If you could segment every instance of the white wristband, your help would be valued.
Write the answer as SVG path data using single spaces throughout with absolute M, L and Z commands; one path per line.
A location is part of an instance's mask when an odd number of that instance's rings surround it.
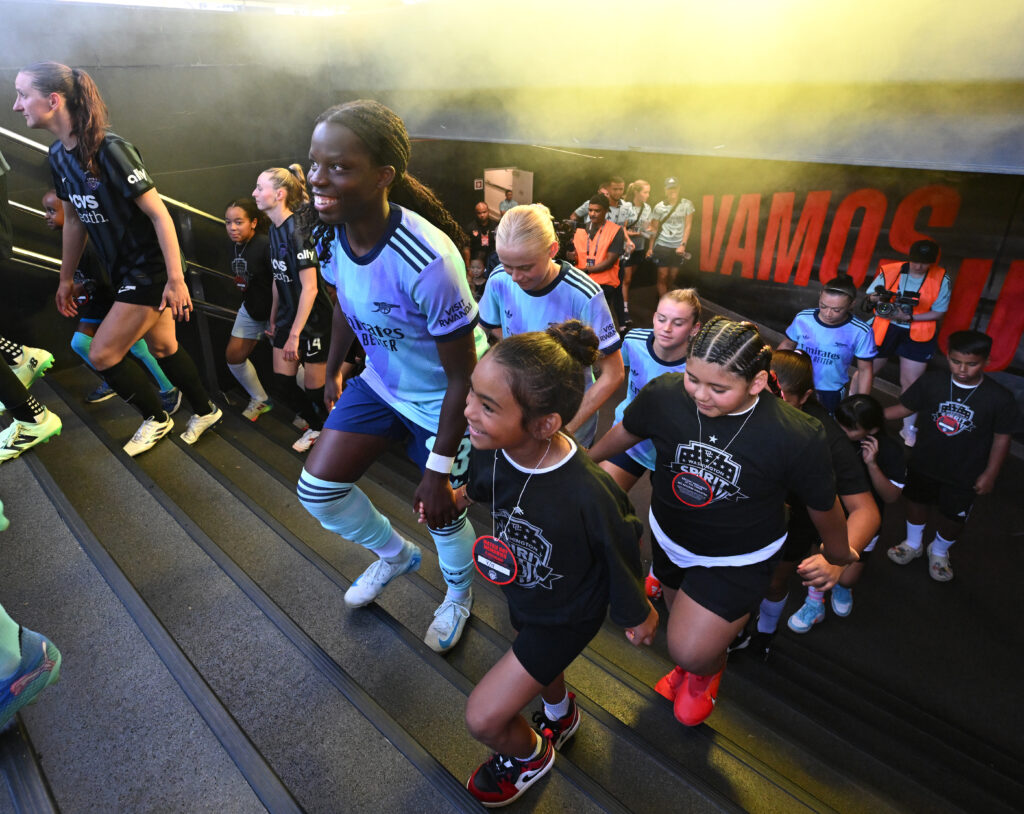
M 427 469 L 443 474 L 450 474 L 454 461 L 454 456 L 443 456 L 430 451 L 425 465 Z

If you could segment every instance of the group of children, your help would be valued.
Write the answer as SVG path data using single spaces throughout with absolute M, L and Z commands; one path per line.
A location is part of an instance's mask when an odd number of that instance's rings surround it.
M 879 502 L 892 502 L 903 483 L 874 401 L 864 393 L 828 406 L 835 379 L 820 379 L 824 406 L 810 395 L 818 386 L 814 353 L 775 353 L 752 324 L 702 316 L 695 291 L 664 291 L 650 328 L 619 335 L 599 286 L 578 269 L 554 259 L 559 248 L 549 212 L 541 205 L 509 207 L 495 233 L 499 261 L 476 305 L 458 246 L 465 236 L 440 201 L 409 172 L 410 142 L 401 119 L 378 102 L 358 100 L 324 110 L 312 128 L 307 179 L 298 167 L 261 172 L 253 197 L 273 225 L 267 242 L 274 284 L 270 304 L 254 295 L 255 212 L 236 200 L 225 213 L 246 295 L 229 347 L 232 370 L 249 393 L 252 418 L 267 407 L 268 399 L 246 362 L 261 330 L 273 334 L 275 379 L 292 381 L 300 358 L 305 362 L 307 406 L 293 390 L 296 411 L 331 408 L 309 425 L 316 439 L 296 487 L 301 504 L 327 529 L 377 555 L 344 595 L 349 608 L 370 604 L 394 578 L 419 569 L 422 551 L 399 533 L 356 484 L 372 462 L 397 440 L 423 472 L 411 504 L 434 541 L 447 591 L 424 636 L 428 646 L 443 654 L 458 642 L 472 609 L 474 574 L 503 587 L 517 638 L 468 698 L 465 721 L 471 734 L 495 752 L 470 775 L 467 788 L 485 806 L 506 805 L 543 776 L 581 721 L 563 672 L 596 633 L 608 612 L 634 645 L 650 644 L 660 623 L 639 570 L 641 525 L 625 493 L 647 470 L 651 478 L 652 578 L 664 593 L 668 650 L 677 666 L 656 684 L 682 723 L 696 726 L 712 712 L 730 646 L 773 632 L 781 611 L 777 592 L 794 569 L 812 590 L 802 625 L 817 622 L 828 589 L 837 614 L 849 613 L 852 586 L 879 527 Z M 894 549 L 905 562 L 920 555 L 925 506 L 935 502 L 944 514 L 928 556 L 935 579 L 950 578 L 948 551 L 976 495 L 990 490 L 1007 451 L 1013 399 L 982 373 L 988 346 L 976 331 L 951 337 L 950 374 L 929 371 L 885 417 L 917 410 L 921 429 L 906 478 L 908 539 Z M 175 251 L 148 185 L 119 189 L 152 222 L 161 255 L 144 269 L 150 294 L 118 299 L 125 278 L 142 287 L 143 273 L 105 258 L 117 296 L 93 339 L 89 360 L 123 396 L 144 388 L 115 360 L 146 334 L 166 358 L 174 331 L 169 312 L 188 314 Z M 107 134 L 97 152 L 78 153 L 60 111 L 70 104 L 35 65 L 18 75 L 19 104 L 32 126 L 54 126 L 66 217 L 80 221 L 82 189 L 67 182 L 77 172 L 87 190 L 129 168 L 148 180 L 131 146 Z M 59 306 L 73 314 L 68 284 L 84 243 L 81 227 L 66 228 Z M 630 383 L 611 430 L 595 442 L 596 410 L 621 384 L 628 366 Z M 827 309 L 849 290 L 832 286 L 812 316 L 827 331 L 854 322 Z M 490 506 L 491 527 L 478 536 L 466 515 L 473 501 Z M 357 340 L 365 356 L 365 370 L 345 382 L 343 362 Z M 539 693 L 544 705 L 532 728 L 519 711 Z M 169 417 L 149 399 L 150 419 L 158 435 Z M 335 301 L 323 301 L 318 268 Z M 194 406 L 203 398 L 180 385 Z M 958 469 L 941 462 L 952 449 Z M 499 340 L 491 349 L 481 326 Z M 180 362 L 166 372 L 182 380 Z M 116 324 L 116 343 L 103 333 Z M 745 634 L 759 605 L 758 623 Z

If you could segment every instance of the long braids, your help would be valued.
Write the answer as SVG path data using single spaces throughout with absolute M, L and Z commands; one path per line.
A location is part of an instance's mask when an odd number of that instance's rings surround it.
M 109 126 L 108 109 L 95 83 L 86 71 L 51 61 L 43 61 L 28 66 L 21 71 L 32 77 L 32 85 L 42 94 L 58 93 L 65 98 L 72 125 L 71 132 L 77 141 L 72 153 L 81 166 L 95 174 L 99 172 L 96 156 Z
M 394 111 L 377 101 L 362 99 L 331 107 L 317 117 L 315 125 L 327 122 L 342 125 L 354 133 L 364 144 L 377 166 L 393 166 L 395 171 L 395 178 L 389 192 L 389 200 L 418 213 L 442 231 L 460 248 L 468 244 L 465 233 L 433 191 L 407 172 L 411 151 L 411 144 L 404 123 Z M 330 244 L 336 234 L 334 226 L 312 221 L 307 212 L 299 224 L 308 230 L 318 248 L 322 263 L 330 259 Z
M 764 341 L 755 325 L 747 321 L 735 322 L 720 316 L 715 316 L 705 323 L 693 341 L 688 357 L 719 365 L 732 373 L 750 381 L 761 371 L 768 373 L 768 386 L 776 396 L 781 396 L 781 391 L 771 372 L 772 348 Z

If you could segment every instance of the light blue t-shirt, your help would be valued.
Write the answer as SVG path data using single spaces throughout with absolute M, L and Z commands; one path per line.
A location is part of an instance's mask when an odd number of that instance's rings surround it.
M 558 324 L 570 319 L 578 319 L 593 330 L 598 335 L 600 351 L 607 356 L 620 348 L 621 341 L 602 290 L 587 274 L 562 260 L 560 272 L 551 283 L 538 291 L 523 291 L 501 264 L 492 271 L 479 304 L 481 324 L 488 328 L 500 327 L 503 337 L 534 331 L 543 331 L 553 324 Z
M 665 373 L 685 371 L 686 359 L 670 364 L 657 357 L 654 348 L 654 336 L 653 329 L 632 329 L 625 335 L 622 346 L 623 362 L 628 371 L 626 397 L 616 406 L 614 423 L 620 423 L 625 409 L 648 382 Z M 645 440 L 626 451 L 628 455 L 635 461 L 651 471 L 655 468 L 656 454 L 653 444 L 650 440 Z
M 835 326 L 825 325 L 819 318 L 818 309 L 805 309 L 797 314 L 786 331 L 787 337 L 796 343 L 796 348 L 807 353 L 812 363 L 815 390 L 838 391 L 849 383 L 848 369 L 855 359 L 874 359 L 877 353 L 873 332 L 868 324 L 851 315 L 845 323 Z
M 337 228 L 331 247 L 331 257 L 320 269 L 326 282 L 336 287 L 338 304 L 366 353 L 366 368 L 359 376 L 394 409 L 420 426 L 436 432 L 442 403 L 448 384 L 437 349 L 437 342 L 450 341 L 475 330 L 478 320 L 478 309 L 468 285 L 462 254 L 445 234 L 417 214 L 392 203 L 387 230 L 375 248 L 361 258 L 353 256 L 343 226 Z M 486 338 L 477 327 L 477 353 L 486 348 Z

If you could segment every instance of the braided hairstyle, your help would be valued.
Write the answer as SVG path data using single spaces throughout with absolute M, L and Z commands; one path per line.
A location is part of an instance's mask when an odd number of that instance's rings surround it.
M 599 341 L 594 331 L 576 319 L 550 326 L 545 332 L 529 332 L 511 336 L 497 343 L 488 354 L 506 370 L 508 383 L 513 396 L 523 413 L 522 427 L 526 430 L 533 419 L 556 412 L 561 418 L 564 427 L 578 411 L 585 391 L 584 368 L 592 366 L 599 357 Z
M 751 381 L 762 371 L 768 373 L 768 386 L 775 395 L 781 395 L 778 384 L 770 374 L 772 350 L 764 341 L 755 325 L 748 321 L 736 322 L 721 316 L 715 316 L 705 323 L 695 338 L 690 349 L 689 358 L 719 365 L 731 373 Z
M 82 167 L 98 175 L 99 169 L 95 159 L 109 125 L 108 110 L 95 83 L 86 71 L 51 61 L 43 61 L 24 67 L 21 72 L 31 77 L 32 86 L 43 95 L 57 93 L 64 97 L 71 121 L 71 133 L 78 141 L 71 152 Z
M 388 191 L 389 200 L 418 213 L 442 231 L 460 248 L 468 244 L 465 233 L 433 191 L 407 172 L 411 151 L 409 136 L 402 120 L 394 111 L 377 101 L 361 99 L 328 108 L 316 118 L 315 125 L 327 122 L 344 126 L 361 139 L 376 166 L 393 166 L 395 177 Z M 300 223 L 305 226 L 320 249 L 321 260 L 325 262 L 330 259 L 330 243 L 335 234 L 333 226 L 311 222 L 307 214 Z

